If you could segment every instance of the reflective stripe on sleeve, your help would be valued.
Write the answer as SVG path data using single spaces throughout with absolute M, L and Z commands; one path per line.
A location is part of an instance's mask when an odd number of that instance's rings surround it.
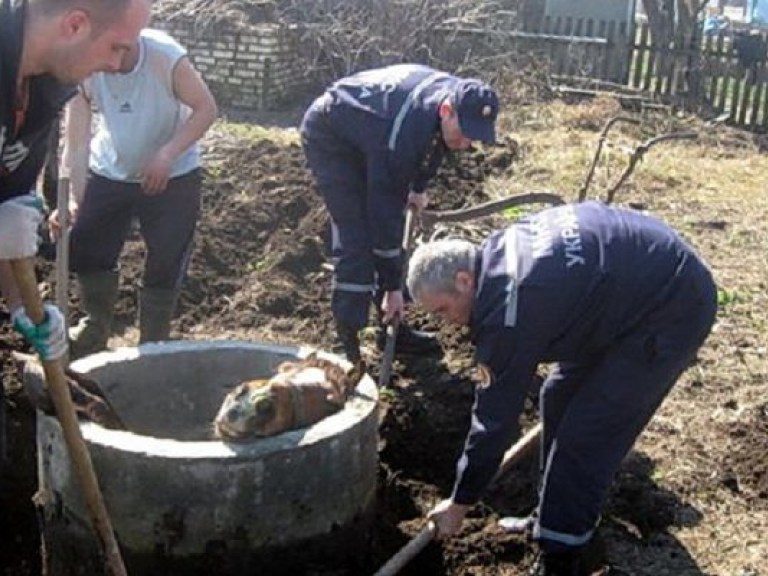
M 509 227 L 505 233 L 505 243 L 506 273 L 509 279 L 506 289 L 505 308 L 505 319 L 504 323 L 506 327 L 512 327 L 516 325 L 518 300 L 517 269 L 517 238 L 514 227 Z
M 406 116 L 413 103 L 423 90 L 429 85 L 437 80 L 450 77 L 443 73 L 434 73 L 423 80 L 409 93 L 397 113 L 389 136 L 388 147 L 389 151 L 394 151 L 399 133 Z

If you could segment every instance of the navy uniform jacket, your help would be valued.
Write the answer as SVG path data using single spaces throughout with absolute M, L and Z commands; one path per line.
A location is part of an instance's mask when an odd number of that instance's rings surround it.
M 17 124 L 15 105 L 17 80 L 22 46 L 26 3 L 20 0 L 1 0 L 0 9 L 0 202 L 29 192 L 34 188 L 37 177 L 45 161 L 48 149 L 48 137 L 60 109 L 75 92 L 75 87 L 63 85 L 47 74 L 30 78 L 28 107 L 20 130 Z
M 459 82 L 458 78 L 422 65 L 402 64 L 362 72 L 335 82 L 314 105 L 321 106 L 325 121 L 304 125 L 303 134 L 306 146 L 332 146 L 336 139 L 362 153 L 347 160 L 361 163 L 361 169 L 367 176 L 367 203 L 374 249 L 383 252 L 398 250 L 402 242 L 403 216 L 409 191 L 423 192 L 429 180 L 437 171 L 445 153 L 445 147 L 441 136 L 438 107 Z M 399 289 L 402 270 L 402 260 L 388 258 L 389 266 L 384 269 L 377 265 L 381 287 L 386 290 Z
M 595 201 L 547 209 L 490 236 L 480 248 L 476 271 L 478 286 L 470 322 L 471 335 L 476 347 L 476 361 L 489 368 L 494 377 L 490 385 L 478 385 L 471 427 L 463 455 L 459 461 L 453 499 L 460 504 L 474 504 L 494 474 L 506 450 L 518 432 L 518 419 L 531 381 L 540 362 L 566 361 L 587 362 L 641 323 L 645 315 L 667 303 L 687 273 L 710 279 L 708 270 L 691 249 L 664 223 L 636 212 L 609 207 Z

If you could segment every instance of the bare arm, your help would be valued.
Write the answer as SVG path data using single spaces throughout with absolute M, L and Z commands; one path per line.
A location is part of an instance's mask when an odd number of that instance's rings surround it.
M 172 138 L 157 153 L 145 168 L 143 176 L 144 189 L 149 193 L 157 193 L 162 191 L 166 186 L 172 164 L 180 155 L 202 137 L 217 117 L 217 107 L 214 99 L 207 85 L 186 56 L 177 61 L 173 71 L 173 90 L 177 98 L 191 109 L 191 114 Z
M 175 66 L 173 74 L 173 86 L 174 92 L 178 99 L 190 108 L 192 112 L 190 116 L 178 132 L 162 149 L 174 159 L 202 137 L 215 120 L 218 112 L 214 98 L 207 85 L 188 59 L 184 57 Z

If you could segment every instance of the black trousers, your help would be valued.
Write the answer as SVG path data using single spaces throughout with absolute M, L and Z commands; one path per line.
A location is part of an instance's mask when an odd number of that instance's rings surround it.
M 200 210 L 202 180 L 200 170 L 195 171 L 170 179 L 164 192 L 154 195 L 146 195 L 139 184 L 114 181 L 90 172 L 84 194 L 71 235 L 70 259 L 72 271 L 79 274 L 85 274 L 115 270 L 133 220 L 138 219 L 141 235 L 147 245 L 143 283 L 143 287 L 161 289 L 178 289 L 186 272 L 191 251 L 193 237 Z

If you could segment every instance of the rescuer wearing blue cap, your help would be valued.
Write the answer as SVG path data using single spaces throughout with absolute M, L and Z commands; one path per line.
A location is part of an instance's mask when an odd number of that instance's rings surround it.
M 493 89 L 481 80 L 460 78 L 423 65 L 401 64 L 361 72 L 336 81 L 307 110 L 301 125 L 302 143 L 308 163 L 332 220 L 334 268 L 332 308 L 340 343 L 348 359 L 355 362 L 360 359 L 359 331 L 367 325 L 370 306 L 374 293 L 381 308 L 381 321 L 385 324 L 403 316 L 404 298 L 402 290 L 403 256 L 401 248 L 406 209 L 421 211 L 427 204 L 426 185 L 437 171 L 447 150 L 465 150 L 475 141 L 495 143 L 495 123 L 499 109 L 498 97 Z M 422 353 L 439 348 L 434 338 L 400 323 L 396 342 L 398 351 Z

